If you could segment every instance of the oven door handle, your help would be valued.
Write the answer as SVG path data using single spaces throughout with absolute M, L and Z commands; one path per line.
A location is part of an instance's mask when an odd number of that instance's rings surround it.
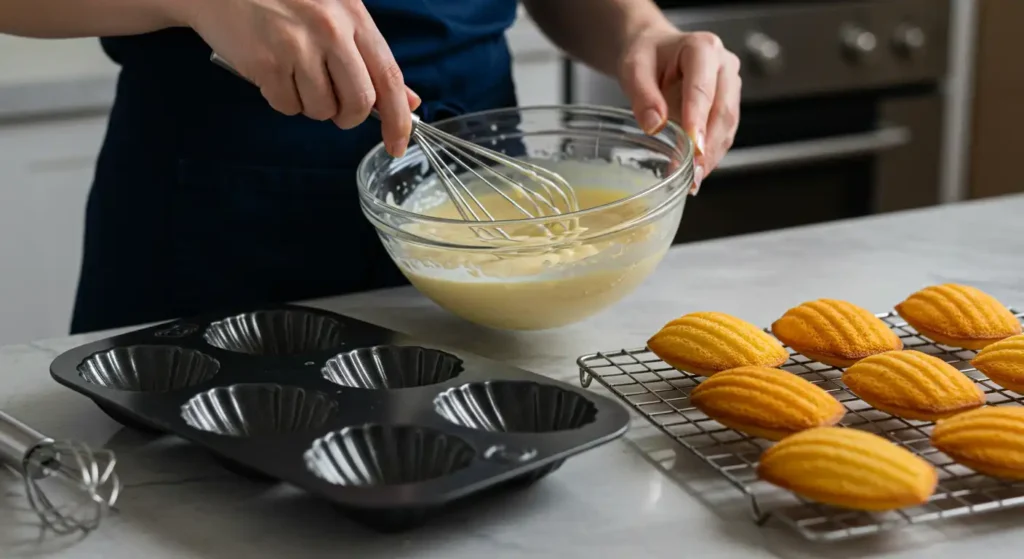
M 903 146 L 910 142 L 911 134 L 909 130 L 903 127 L 888 126 L 869 132 L 750 148 L 742 148 L 730 151 L 722 160 L 714 172 L 715 176 L 727 173 L 776 168 L 882 152 Z

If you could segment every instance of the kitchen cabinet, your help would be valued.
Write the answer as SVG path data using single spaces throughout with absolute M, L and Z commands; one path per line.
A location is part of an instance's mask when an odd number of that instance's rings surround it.
M 107 120 L 105 114 L 15 123 L 0 123 L 0 237 L 0 261 L 4 265 L 0 277 L 0 345 L 63 335 L 67 333 L 80 266 L 85 204 Z
M 514 65 L 513 70 L 519 104 L 522 106 L 539 105 L 563 104 L 562 67 L 561 59 L 556 56 L 552 59 L 519 61 Z
M 1024 74 L 1012 57 L 1018 50 L 1021 23 L 1024 19 L 1024 3 L 1019 0 L 979 0 L 977 4 L 977 35 L 973 105 L 973 132 L 971 138 L 969 180 L 971 198 L 980 198 L 1024 191 L 1020 163 L 1024 157 L 1024 145 L 1019 140 L 1020 129 L 1024 129 Z

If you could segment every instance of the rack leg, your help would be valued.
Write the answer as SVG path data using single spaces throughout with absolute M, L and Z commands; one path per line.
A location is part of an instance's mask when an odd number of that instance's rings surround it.
M 593 378 L 582 366 L 579 370 L 579 381 L 582 387 L 588 388 L 592 382 Z
M 762 526 L 767 523 L 771 516 L 771 512 L 766 512 L 762 510 L 755 495 L 751 494 L 747 494 L 751 505 L 751 510 L 754 521 L 757 526 Z

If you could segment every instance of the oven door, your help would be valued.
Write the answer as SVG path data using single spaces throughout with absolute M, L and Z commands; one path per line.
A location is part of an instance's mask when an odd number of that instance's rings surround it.
M 733 148 L 704 183 L 698 196 L 688 203 L 686 214 L 675 241 L 694 241 L 824 222 L 934 204 L 938 201 L 938 162 L 941 108 L 938 96 L 925 92 L 866 94 L 776 102 L 744 106 L 739 130 Z

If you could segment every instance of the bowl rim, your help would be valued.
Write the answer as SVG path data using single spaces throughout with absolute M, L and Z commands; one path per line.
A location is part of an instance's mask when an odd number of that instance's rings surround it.
M 431 216 L 411 211 L 383 202 L 375 196 L 369 196 L 367 181 L 363 180 L 369 162 L 386 149 L 382 141 L 368 151 L 361 160 L 356 170 L 356 178 L 358 193 L 363 204 L 369 203 L 391 214 L 433 224 L 477 226 L 483 222 L 490 226 L 510 226 L 542 224 L 587 216 L 632 203 L 676 181 L 685 173 L 693 170 L 695 153 L 693 139 L 675 122 L 668 119 L 659 134 L 668 129 L 677 137 L 684 138 L 681 164 L 669 174 L 656 181 L 652 185 L 629 196 L 604 204 L 569 213 L 520 219 L 509 219 L 481 222 Z M 553 104 L 506 107 L 466 113 L 431 123 L 437 126 L 493 115 L 547 111 L 577 112 L 619 117 L 636 124 L 636 119 L 631 111 L 615 107 L 586 104 Z M 685 194 L 690 188 L 680 188 Z

